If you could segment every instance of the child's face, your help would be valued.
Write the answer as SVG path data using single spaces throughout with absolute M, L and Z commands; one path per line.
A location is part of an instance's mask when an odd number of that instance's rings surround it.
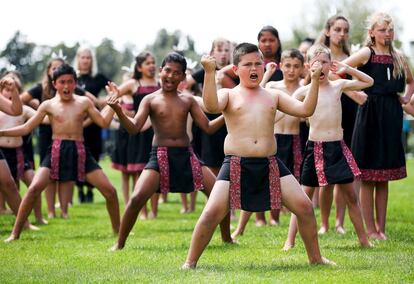
M 15 91 L 16 93 L 16 87 L 13 85 L 8 85 L 4 87 L 1 92 L 1 95 L 5 97 L 6 98 L 10 99 L 12 96 Z
M 234 72 L 239 76 L 240 80 L 245 86 L 250 87 L 254 87 L 259 85 L 263 77 L 264 71 L 264 64 L 262 56 L 259 52 L 252 52 L 241 56 L 240 61 L 237 66 L 234 66 Z
M 147 57 L 143 63 L 139 66 L 137 67 L 139 72 L 141 72 L 143 77 L 150 78 L 154 78 L 156 74 L 156 71 L 155 58 L 151 56 L 147 56 Z
M 65 74 L 60 76 L 54 81 L 53 80 L 53 84 L 57 92 L 60 96 L 62 100 L 67 101 L 72 99 L 73 97 L 73 93 L 75 89 L 76 85 L 76 80 L 75 80 L 73 75 L 69 74 Z
M 281 65 L 281 71 L 283 72 L 283 76 L 284 80 L 291 81 L 297 81 L 301 78 L 300 77 L 303 72 L 304 67 L 301 61 L 297 58 L 295 58 L 287 57 L 282 60 Z
M 216 59 L 216 63 L 218 68 L 220 69 L 225 66 L 229 64 L 230 60 L 230 45 L 227 43 L 223 43 L 221 44 L 216 46 L 213 51 L 211 55 Z
M 59 66 L 63 64 L 60 60 L 56 60 L 52 61 L 51 65 L 48 71 L 48 74 L 51 79 L 53 77 L 53 73 Z
M 258 45 L 259 49 L 260 49 L 264 56 L 264 58 L 271 58 L 275 57 L 276 53 L 279 48 L 280 44 L 277 38 L 270 32 L 265 31 L 267 32 L 263 32 L 259 40 Z
M 346 21 L 342 19 L 339 19 L 335 21 L 335 22 L 330 28 L 328 32 L 326 34 L 329 38 L 330 39 L 330 43 L 337 46 L 341 46 L 345 45 L 349 38 L 349 25 Z
M 81 51 L 78 55 L 78 57 L 79 67 L 78 65 L 79 70 L 86 71 L 90 71 L 92 66 L 92 57 L 91 53 L 87 50 L 83 50 L 85 51 Z
M 186 77 L 185 73 L 182 71 L 182 67 L 179 63 L 173 62 L 167 62 L 164 67 L 163 66 L 160 70 L 160 77 L 163 91 L 171 92 L 176 91 L 180 82 L 184 80 Z
M 381 45 L 390 46 L 392 42 L 394 39 L 394 29 L 393 24 L 389 24 L 385 22 L 383 22 L 375 25 L 373 29 L 369 31 L 370 36 L 375 38 L 375 43 Z
M 331 66 L 331 61 L 328 54 L 324 53 L 320 53 L 314 57 L 309 63 L 310 70 L 311 68 L 312 70 L 312 65 L 317 61 L 319 61 L 322 66 L 322 69 L 320 77 L 320 81 L 328 80 L 329 71 Z

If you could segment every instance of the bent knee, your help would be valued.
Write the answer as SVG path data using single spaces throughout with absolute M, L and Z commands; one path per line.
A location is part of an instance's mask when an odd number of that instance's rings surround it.
M 102 190 L 102 193 L 105 199 L 108 200 L 116 200 L 117 198 L 117 193 L 114 187 L 112 186 L 108 186 L 106 189 Z
M 297 207 L 298 208 L 295 213 L 295 215 L 300 216 L 307 216 L 314 215 L 314 212 L 312 204 L 313 203 L 309 200 L 305 199 L 298 202 Z

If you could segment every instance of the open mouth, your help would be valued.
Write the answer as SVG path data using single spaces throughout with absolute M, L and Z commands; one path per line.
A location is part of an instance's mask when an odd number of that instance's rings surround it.
M 258 79 L 258 75 L 253 73 L 253 74 L 250 75 L 250 79 L 253 80 L 257 80 Z
M 320 79 L 324 79 L 325 77 L 325 76 L 324 72 L 321 72 L 320 77 Z

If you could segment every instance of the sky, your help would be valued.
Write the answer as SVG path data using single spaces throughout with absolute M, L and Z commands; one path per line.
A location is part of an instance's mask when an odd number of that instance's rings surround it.
M 2 2 L 2 30 L 0 34 L 0 46 L 2 50 L 17 30 L 27 36 L 27 40 L 38 44 L 55 45 L 62 42 L 70 46 L 78 41 L 82 44 L 96 46 L 106 37 L 113 40 L 116 47 L 121 49 L 126 43 L 133 43 L 137 48 L 137 52 L 145 48 L 147 44 L 153 43 L 157 33 L 161 28 L 165 28 L 168 32 L 179 30 L 183 33 L 191 36 L 195 41 L 196 51 L 200 53 L 208 52 L 212 41 L 217 37 L 224 37 L 236 42 L 257 42 L 256 35 L 263 25 L 272 25 L 278 29 L 282 40 L 289 40 L 292 36 L 292 27 L 296 24 L 300 23 L 303 17 L 323 16 L 312 10 L 312 4 L 316 0 L 258 0 L 254 1 L 232 0 L 209 0 L 205 1 L 189 0 L 177 0 L 173 1 L 161 0 L 103 0 L 99 1 L 77 0 L 64 1 L 48 0 L 14 0 Z M 408 52 L 408 41 L 414 41 L 414 2 L 401 0 L 388 1 L 384 0 L 375 1 L 378 10 L 389 12 L 404 27 L 403 33 L 396 36 L 403 41 L 404 50 Z M 326 0 L 335 5 L 340 0 Z

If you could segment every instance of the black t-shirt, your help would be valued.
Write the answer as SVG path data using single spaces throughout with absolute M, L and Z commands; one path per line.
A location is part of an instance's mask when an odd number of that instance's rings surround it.
M 42 103 L 42 85 L 43 84 L 39 83 L 35 85 L 35 86 L 28 90 L 28 92 L 31 96 L 34 99 L 38 99 L 40 103 L 41 101 Z M 81 96 L 85 95 L 85 91 L 82 89 L 78 87 L 76 87 L 74 93 Z
M 98 96 L 100 92 L 104 89 L 107 84 L 108 80 L 104 75 L 100 74 L 98 74 L 93 77 L 92 76 L 88 74 L 83 74 L 85 75 L 80 75 L 77 82 L 79 87 L 91 93 L 96 97 Z
M 203 84 L 204 82 L 204 78 L 205 72 L 203 68 L 202 68 L 191 75 L 196 82 L 200 84 Z

